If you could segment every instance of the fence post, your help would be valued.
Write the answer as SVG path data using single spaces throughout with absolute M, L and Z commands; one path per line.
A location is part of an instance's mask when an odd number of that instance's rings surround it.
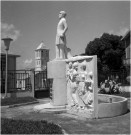
M 33 98 L 35 95 L 35 90 L 34 81 L 35 73 L 32 69 L 31 72 L 31 77 L 30 75 L 31 79 L 31 84 L 32 88 L 31 95 Z

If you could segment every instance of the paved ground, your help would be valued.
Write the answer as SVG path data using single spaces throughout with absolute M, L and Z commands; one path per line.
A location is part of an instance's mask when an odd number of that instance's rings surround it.
M 1 115 L 2 117 L 19 119 L 23 119 L 42 120 L 47 120 L 54 123 L 61 125 L 64 130 L 69 134 L 130 134 L 130 112 L 124 115 L 112 118 L 96 119 L 87 119 L 80 117 L 74 116 L 76 115 L 72 115 L 65 113 L 55 113 L 57 114 L 51 113 L 43 113 L 35 112 L 34 113 L 33 108 L 35 105 L 29 105 L 25 106 L 10 108 L 2 108 L 1 111 Z M 43 101 L 42 102 L 43 104 Z

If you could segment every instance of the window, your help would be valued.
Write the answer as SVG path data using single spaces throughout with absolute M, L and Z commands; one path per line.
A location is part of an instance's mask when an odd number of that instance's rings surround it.
M 40 52 L 38 50 L 38 58 L 40 56 Z
M 40 57 L 40 51 L 37 51 L 37 57 Z
M 46 52 L 46 58 L 47 56 L 47 50 Z
M 44 55 L 43 49 L 41 52 L 41 57 L 45 56 Z

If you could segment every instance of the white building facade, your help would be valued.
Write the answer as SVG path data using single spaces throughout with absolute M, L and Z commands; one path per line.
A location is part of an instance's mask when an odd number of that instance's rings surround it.
M 49 50 L 45 45 L 43 41 L 42 41 L 35 51 L 35 71 L 44 71 L 45 70 L 47 66 L 47 62 L 49 61 Z

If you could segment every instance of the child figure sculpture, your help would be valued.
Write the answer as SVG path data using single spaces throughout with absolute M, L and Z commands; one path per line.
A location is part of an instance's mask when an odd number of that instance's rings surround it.
M 85 107 L 92 107 L 93 100 L 92 96 L 94 95 L 92 95 L 93 89 L 93 83 L 92 76 L 93 78 L 92 72 L 89 72 L 87 75 L 86 67 L 87 66 L 83 64 L 81 67 L 80 77 L 81 79 L 79 80 L 81 80 L 79 84 L 79 88 L 78 92 L 79 98 L 79 104 L 81 108 L 81 109 L 85 109 Z
M 89 78 L 87 78 L 86 83 L 86 90 L 87 90 L 85 95 L 84 100 L 88 107 L 93 107 L 93 103 L 92 105 L 93 101 L 93 73 L 91 72 L 89 72 L 88 75 Z
M 74 63 L 72 69 L 73 67 L 72 74 L 70 74 L 71 84 L 71 96 L 73 104 L 74 107 L 75 105 L 78 109 L 79 104 L 78 106 L 78 102 L 77 91 L 79 83 L 78 76 L 78 72 L 77 71 L 78 67 L 78 63 Z

